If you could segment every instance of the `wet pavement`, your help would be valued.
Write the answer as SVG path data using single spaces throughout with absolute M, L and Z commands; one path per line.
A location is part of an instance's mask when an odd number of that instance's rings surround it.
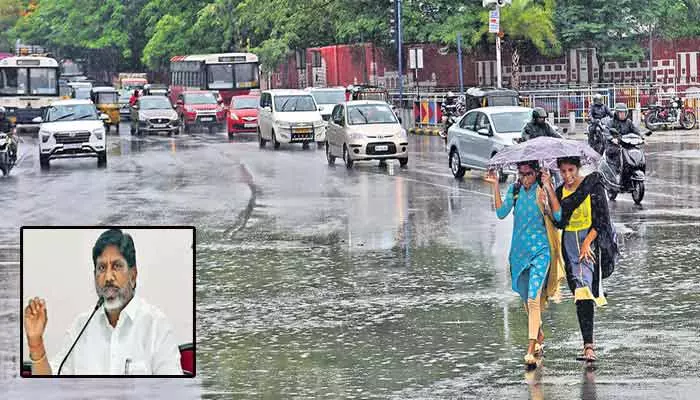
M 162 393 L 164 383 L 153 381 L 64 381 L 59 391 L 53 382 L 17 379 L 19 339 L 19 226 L 43 224 L 184 224 L 197 226 L 197 379 L 168 382 L 169 398 L 220 398 L 525 399 L 529 398 L 564 399 L 692 399 L 700 389 L 700 326 L 698 308 L 700 289 L 696 269 L 700 262 L 700 135 L 697 131 L 660 134 L 649 139 L 647 193 L 641 208 L 626 194 L 611 205 L 613 217 L 623 241 L 623 257 L 613 276 L 604 282 L 610 304 L 596 314 L 597 371 L 586 371 L 575 358 L 582 345 L 570 293 L 545 312 L 546 354 L 543 368 L 528 374 L 523 369 L 527 319 L 517 296 L 511 292 L 506 262 L 513 220 L 498 221 L 492 209 L 489 189 L 475 173 L 458 182 L 450 173 L 440 137 L 411 137 L 409 168 L 401 169 L 395 160 L 382 169 L 376 162 L 356 164 L 354 170 L 327 166 L 323 151 L 285 145 L 279 150 L 259 149 L 254 137 L 246 134 L 229 142 L 224 133 L 132 138 L 123 125 L 121 136 L 109 135 L 108 167 L 99 170 L 94 159 L 54 161 L 49 171 L 40 171 L 36 141 L 28 136 L 20 147 L 21 161 L 8 178 L 0 180 L 5 203 L 0 230 L 2 380 L 13 398 L 72 398 L 85 392 L 115 399 L 125 392 L 146 399 Z

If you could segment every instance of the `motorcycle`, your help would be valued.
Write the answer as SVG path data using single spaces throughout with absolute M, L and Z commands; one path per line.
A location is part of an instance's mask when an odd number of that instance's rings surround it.
M 605 149 L 605 133 L 607 129 L 607 121 L 610 117 L 607 117 L 603 119 L 595 119 L 590 122 L 587 130 L 588 142 L 589 146 L 593 148 L 597 152 L 602 155 Z
M 619 193 L 631 193 L 634 202 L 638 205 L 642 202 L 645 192 L 645 185 L 646 161 L 644 152 L 641 147 L 645 142 L 643 137 L 633 133 L 622 135 L 614 128 L 610 128 L 611 138 L 607 141 L 606 150 L 599 164 L 598 170 L 601 174 L 603 183 L 607 191 L 609 200 L 615 200 Z M 608 147 L 615 147 L 617 151 L 607 151 Z M 652 131 L 648 131 L 644 135 L 649 136 Z
M 444 105 L 442 111 L 443 115 L 442 118 L 443 128 L 440 132 L 440 135 L 446 142 L 449 128 L 458 120 L 460 116 L 466 112 L 466 101 L 463 95 L 459 97 L 456 103 L 451 105 Z
M 689 130 L 695 127 L 697 120 L 696 116 L 692 108 L 686 107 L 680 102 L 673 101 L 670 106 L 662 107 L 664 106 L 653 105 L 645 112 L 644 121 L 646 128 L 653 131 L 662 127 L 669 127 L 674 128 L 679 126 L 685 129 Z
M 12 134 L 4 133 L 0 133 L 0 170 L 3 176 L 9 175 L 11 169 L 15 166 L 16 160 L 16 154 L 10 154 L 10 145 L 14 139 L 13 140 Z

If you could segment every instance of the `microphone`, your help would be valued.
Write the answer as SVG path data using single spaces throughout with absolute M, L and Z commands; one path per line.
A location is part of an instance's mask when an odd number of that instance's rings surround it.
M 95 306 L 93 311 L 78 335 L 67 353 L 61 363 L 59 367 L 57 375 L 60 375 L 61 370 L 68 357 L 75 346 L 78 340 L 81 336 L 84 331 L 95 313 L 104 302 L 104 297 L 100 296 Z

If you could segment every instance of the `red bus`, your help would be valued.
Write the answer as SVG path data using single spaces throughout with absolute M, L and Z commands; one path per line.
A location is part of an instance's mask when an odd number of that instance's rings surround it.
M 171 101 L 174 105 L 179 94 L 187 90 L 206 90 L 217 92 L 227 107 L 230 103 L 231 97 L 239 95 L 248 95 L 253 90 L 260 89 L 260 71 L 258 57 L 251 53 L 219 53 L 212 54 L 177 56 L 171 58 L 170 71 L 170 79 L 171 83 L 170 94 Z

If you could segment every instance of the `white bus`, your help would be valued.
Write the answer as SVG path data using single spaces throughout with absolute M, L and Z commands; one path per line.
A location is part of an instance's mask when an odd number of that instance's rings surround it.
M 60 98 L 58 81 L 59 75 L 59 63 L 51 57 L 31 56 L 4 57 L 0 62 L 0 106 L 4 106 L 11 123 L 15 124 L 18 131 L 29 129 L 38 130 L 38 124 L 31 122 L 35 117 L 42 116 L 43 109 L 52 102 Z

